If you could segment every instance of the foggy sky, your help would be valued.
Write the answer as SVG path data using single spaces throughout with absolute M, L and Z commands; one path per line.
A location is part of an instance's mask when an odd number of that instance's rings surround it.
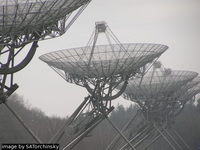
M 16 93 L 21 95 L 32 105 L 41 109 L 49 115 L 55 115 L 62 116 L 71 114 L 72 112 L 80 103 L 87 94 L 85 89 L 72 84 L 70 84 L 65 81 L 45 64 L 38 59 L 39 56 L 48 52 L 63 49 L 75 47 L 85 46 L 94 28 L 95 21 L 106 21 L 114 33 L 122 43 L 141 42 L 148 43 L 156 43 L 168 45 L 169 49 L 162 55 L 160 59 L 166 68 L 195 71 L 200 73 L 199 53 L 200 35 L 200 0 L 93 0 L 86 9 L 67 32 L 65 35 L 55 39 L 39 42 L 39 47 L 35 56 L 30 64 L 24 69 L 16 74 L 15 80 L 20 86 Z M 127 103 L 127 101 L 121 98 L 116 102 Z

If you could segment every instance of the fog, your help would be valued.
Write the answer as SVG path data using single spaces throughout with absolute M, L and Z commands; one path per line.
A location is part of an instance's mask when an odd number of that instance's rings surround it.
M 40 55 L 57 50 L 81 46 L 85 46 L 94 28 L 95 21 L 106 21 L 114 33 L 122 43 L 140 42 L 149 43 L 156 43 L 168 45 L 169 48 L 160 58 L 165 67 L 173 69 L 188 70 L 195 71 L 200 73 L 199 53 L 200 35 L 200 1 L 198 0 L 116 0 L 93 0 L 86 9 L 67 32 L 67 33 L 58 38 L 39 42 L 39 47 L 35 56 L 29 65 L 24 69 L 16 74 L 15 81 L 20 86 L 17 93 L 23 96 L 32 106 L 37 107 L 49 115 L 54 115 L 63 116 L 71 114 L 87 94 L 85 89 L 66 82 L 57 74 L 44 63 L 38 59 Z M 114 101 L 115 105 L 119 103 L 127 105 L 130 103 L 122 98 Z

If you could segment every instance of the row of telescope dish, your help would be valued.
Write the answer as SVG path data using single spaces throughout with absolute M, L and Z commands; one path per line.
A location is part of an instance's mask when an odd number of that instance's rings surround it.
M 166 69 L 157 59 L 165 52 L 168 47 L 166 45 L 146 43 L 120 43 L 119 41 L 109 27 L 105 22 L 96 22 L 94 31 L 89 41 L 87 46 L 83 47 L 67 49 L 48 53 L 40 56 L 40 59 L 46 63 L 64 79 L 68 82 L 86 88 L 89 94 L 87 101 L 94 108 L 91 110 L 93 118 L 97 116 L 102 116 L 109 121 L 109 123 L 113 126 L 130 148 L 135 149 L 135 148 L 131 143 L 115 125 L 109 120 L 108 115 L 113 109 L 112 102 L 113 100 L 122 95 L 126 99 L 133 101 L 139 106 L 145 120 L 148 124 L 152 124 L 157 130 L 157 132 L 162 132 L 160 128 L 168 128 L 173 125 L 175 118 L 183 109 L 186 103 L 192 99 L 196 95 L 200 92 L 200 79 L 197 72 L 189 71 Z M 105 45 L 97 45 L 99 36 L 103 36 L 104 34 L 109 44 Z M 72 147 L 73 143 L 70 142 L 64 146 L 64 149 L 68 149 Z M 174 145 L 170 144 L 173 149 L 175 149 Z M 86 133 L 81 131 L 80 135 Z M 95 122 L 89 123 L 91 125 Z

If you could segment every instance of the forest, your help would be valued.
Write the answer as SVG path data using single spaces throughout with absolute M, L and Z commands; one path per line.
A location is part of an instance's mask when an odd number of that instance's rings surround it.
M 24 101 L 22 96 L 15 94 L 8 99 L 9 105 L 19 114 L 24 121 L 31 129 L 41 140 L 43 143 L 47 143 L 48 141 L 64 123 L 68 117 L 62 118 L 55 116 L 50 117 L 40 110 L 32 107 Z M 191 148 L 192 150 L 196 150 L 200 149 L 200 99 L 195 104 L 192 101 L 188 103 L 180 114 L 176 118 L 173 127 L 185 140 Z M 8 111 L 6 107 L 2 103 L 0 110 L 0 143 L 35 143 L 32 138 L 23 128 L 13 115 Z M 116 135 L 117 133 L 108 122 L 109 121 L 104 120 L 75 147 L 74 150 L 104 150 L 109 144 Z M 126 124 L 133 115 L 137 113 L 138 107 L 134 104 L 126 108 L 119 104 L 110 115 L 110 119 L 120 130 Z M 152 146 L 147 149 L 151 150 L 170 150 L 169 146 L 163 138 L 159 138 Z M 140 119 L 135 120 L 131 127 L 131 130 L 127 130 L 127 134 L 130 138 L 133 130 L 136 130 L 142 125 L 140 117 L 137 117 Z M 121 147 L 116 147 L 117 149 Z

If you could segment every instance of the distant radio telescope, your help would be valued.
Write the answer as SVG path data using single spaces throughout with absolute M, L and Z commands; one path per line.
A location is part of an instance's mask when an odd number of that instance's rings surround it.
M 143 77 L 135 78 L 130 80 L 124 93 L 124 98 L 132 101 L 138 104 L 143 115 L 144 120 L 141 123 L 140 128 L 133 132 L 136 133 L 131 137 L 130 141 L 135 149 L 146 149 L 150 146 L 162 136 L 171 147 L 173 149 L 179 148 L 184 149 L 185 147 L 189 150 L 189 147 L 181 137 L 182 144 L 175 140 L 178 134 L 175 135 L 167 131 L 171 129 L 174 122 L 175 117 L 180 113 L 186 103 L 194 96 L 200 92 L 200 80 L 198 76 L 197 78 L 198 73 L 190 71 L 174 70 L 162 68 L 161 62 L 155 62 L 151 70 L 147 72 Z M 118 135 L 111 143 L 106 150 L 112 150 L 118 143 L 119 137 Z M 133 125 L 131 128 L 131 124 L 135 122 L 132 119 L 126 127 L 129 126 L 129 130 L 136 130 Z M 121 149 L 126 149 L 130 145 L 126 144 L 123 146 L 121 146 Z M 178 138 L 180 139 L 180 135 Z M 132 117 L 135 118 L 135 116 Z

